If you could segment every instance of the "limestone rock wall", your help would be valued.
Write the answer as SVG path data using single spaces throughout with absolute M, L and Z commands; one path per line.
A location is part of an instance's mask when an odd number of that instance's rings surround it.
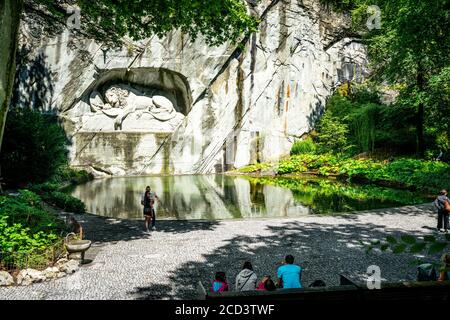
M 293 141 L 311 130 L 323 111 L 325 101 L 339 83 L 348 79 L 362 80 L 367 73 L 365 48 L 359 41 L 348 36 L 349 17 L 335 13 L 319 4 L 319 0 L 264 0 L 249 6 L 249 12 L 262 20 L 259 31 L 242 40 L 239 45 L 224 44 L 218 47 L 207 47 L 201 37 L 194 42 L 176 30 L 162 39 L 154 37 L 136 43 L 125 39 L 123 47 L 118 50 L 109 49 L 91 40 L 76 36 L 63 26 L 53 35 L 46 33 L 35 13 L 28 13 L 22 26 L 23 62 L 16 90 L 16 104 L 40 103 L 42 107 L 58 113 L 72 142 L 70 150 L 72 164 L 92 169 L 96 172 L 109 172 L 115 175 L 162 173 L 211 173 L 239 167 L 259 161 L 273 161 L 288 154 Z M 89 99 L 93 91 L 112 84 L 123 84 L 145 87 L 167 93 L 183 116 L 171 126 L 162 126 L 134 111 L 127 116 L 121 129 L 116 131 L 110 117 L 93 112 Z M 37 94 L 30 86 L 30 79 L 39 77 L 48 85 Z M 37 63 L 43 70 L 38 76 L 31 66 Z

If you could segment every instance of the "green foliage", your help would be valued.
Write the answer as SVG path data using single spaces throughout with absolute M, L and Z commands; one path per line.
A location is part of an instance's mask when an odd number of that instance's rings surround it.
M 333 151 L 331 152 L 339 153 L 346 149 L 347 145 L 348 126 L 341 121 L 337 117 L 333 117 L 330 113 L 326 112 L 325 113 L 320 120 L 317 130 L 318 134 L 316 138 L 317 145 L 322 152 Z
M 30 186 L 30 189 L 34 192 L 40 195 L 44 201 L 51 205 L 55 206 L 66 211 L 76 213 L 85 213 L 85 204 L 80 200 L 68 194 L 62 192 L 56 191 L 60 188 L 58 184 L 48 182 L 43 184 Z
M 397 245 L 392 249 L 393 253 L 403 253 L 406 249 L 407 248 L 406 244 L 399 244 Z
M 45 266 L 50 258 L 49 253 L 53 251 L 55 244 L 60 241 L 62 232 L 67 231 L 62 221 L 53 214 L 44 210 L 39 196 L 28 190 L 20 190 L 18 196 L 0 196 L 0 268 L 15 268 Z
M 325 116 L 333 119 L 347 128 L 345 135 L 345 145 L 341 147 L 350 155 L 364 152 L 368 152 L 372 153 L 376 150 L 397 150 L 398 153 L 410 153 L 415 151 L 414 131 L 412 134 L 409 130 L 415 130 L 413 122 L 414 113 L 389 106 L 380 104 L 377 90 L 371 87 L 371 84 L 359 85 L 352 85 L 352 92 L 346 97 L 335 94 L 327 101 Z M 326 132 L 326 136 L 324 136 L 319 127 L 317 140 L 332 139 L 332 128 Z M 326 146 L 320 151 L 325 152 L 337 152 L 331 148 Z M 406 114 L 398 113 L 401 111 Z M 399 121 L 401 119 L 406 121 Z
M 450 237 L 444 237 L 444 241 L 438 241 L 434 236 L 430 235 L 426 235 L 422 237 L 419 237 L 411 235 L 403 235 L 398 238 L 388 235 L 384 241 L 380 241 L 376 243 L 372 242 L 369 244 L 365 244 L 366 248 L 370 250 L 377 247 L 382 251 L 390 250 L 394 253 L 399 253 L 408 252 L 416 254 L 422 253 L 426 253 L 429 255 L 434 255 L 443 252 L 450 243 Z
M 401 238 L 402 241 L 407 244 L 411 245 L 416 243 L 416 238 L 410 235 L 402 235 Z
M 54 183 L 62 184 L 63 183 L 70 183 L 75 185 L 84 183 L 90 181 L 94 178 L 92 174 L 84 170 L 77 170 L 67 165 L 62 165 L 57 168 L 55 173 L 50 180 Z
M 375 77 L 380 82 L 386 82 L 390 84 L 401 84 L 400 95 L 401 104 L 409 106 L 413 111 L 417 140 L 417 150 L 421 156 L 425 148 L 431 142 L 426 140 L 426 125 L 434 125 L 430 120 L 440 114 L 441 121 L 448 122 L 446 114 L 448 93 L 443 95 L 437 94 L 440 90 L 433 86 L 439 78 L 445 82 L 447 71 L 450 65 L 450 59 L 448 43 L 450 43 L 450 13 L 447 0 L 420 1 L 406 0 L 402 1 L 392 0 L 363 1 L 359 0 L 360 5 L 375 4 L 381 8 L 382 29 L 366 33 L 366 40 L 368 44 L 368 50 Z M 439 110 L 442 105 L 443 113 Z
M 53 233 L 46 233 L 42 231 L 31 233 L 30 229 L 21 225 L 19 222 L 11 225 L 8 222 L 8 216 L 0 216 L 0 252 L 15 252 L 28 253 L 37 250 L 43 250 L 54 243 L 59 237 Z
M 450 165 L 442 162 L 414 159 L 400 158 L 390 162 L 370 160 L 360 160 L 329 154 L 301 154 L 280 160 L 278 165 L 277 174 L 281 175 L 286 174 L 295 174 L 308 172 L 327 177 L 333 175 L 348 179 L 349 181 L 358 182 L 371 183 L 398 188 L 418 190 L 425 192 L 435 193 L 442 188 L 450 188 Z M 241 172 L 253 172 L 255 168 L 250 166 L 240 169 Z
M 161 37 L 175 29 L 190 37 L 191 41 L 195 40 L 199 34 L 203 35 L 207 43 L 213 45 L 218 45 L 228 41 L 236 42 L 241 36 L 256 30 L 258 22 L 255 18 L 248 15 L 244 1 L 238 0 L 187 0 L 172 1 L 168 0 L 154 1 L 141 0 L 129 1 L 116 1 L 108 0 L 100 1 L 79 0 L 75 1 L 80 6 L 82 31 L 104 43 L 109 43 L 113 46 L 120 42 L 121 38 L 125 36 L 138 40 L 149 38 L 154 35 Z M 50 0 L 38 0 L 56 15 L 61 15 L 62 8 L 57 2 Z
M 315 153 L 317 148 L 315 144 L 311 138 L 307 138 L 307 139 L 299 141 L 296 141 L 292 146 L 290 154 L 292 155 L 305 154 L 313 154 Z
M 347 11 L 353 9 L 355 6 L 355 0 L 321 0 L 322 5 L 323 4 L 330 5 L 332 8 L 333 9 L 337 11 Z
M 378 84 L 387 85 L 397 90 L 399 95 L 393 105 L 378 107 L 378 117 L 362 112 L 349 129 L 348 144 L 357 147 L 353 152 L 369 151 L 381 147 L 403 154 L 417 153 L 421 157 L 427 152 L 427 158 L 435 158 L 441 151 L 445 153 L 444 158 L 447 162 L 450 158 L 448 141 L 445 137 L 450 135 L 449 119 L 450 109 L 450 59 L 448 42 L 450 44 L 450 13 L 448 0 L 420 1 L 406 0 L 402 1 L 392 0 L 350 0 L 346 1 L 322 0 L 338 10 L 351 11 L 353 24 L 352 30 L 362 35 L 367 46 L 371 64 L 372 74 L 371 80 Z M 370 14 L 367 10 L 370 5 L 379 6 L 381 14 L 381 29 L 368 30 L 366 24 Z M 380 104 L 377 100 L 366 95 L 351 100 L 355 107 L 369 103 Z M 339 88 L 338 92 L 347 97 L 355 94 L 348 89 Z M 349 124 L 345 118 L 335 114 L 343 122 Z M 373 124 L 375 119 L 375 131 Z
M 80 200 L 72 196 L 62 192 L 56 191 L 46 193 L 42 196 L 46 202 L 50 204 L 58 207 L 66 211 L 76 213 L 84 213 L 86 209 L 84 203 Z
M 42 182 L 50 178 L 55 172 L 59 166 L 67 161 L 66 138 L 63 130 L 58 124 L 36 111 L 26 109 L 13 109 L 8 114 L 0 159 L 3 177 L 9 185 L 22 185 L 29 182 L 38 183 Z
M 39 196 L 32 192 L 27 190 L 20 190 L 18 196 L 0 196 L 0 216 L 8 216 L 8 221 L 11 225 L 18 223 L 29 228 L 31 233 L 36 233 L 40 231 L 47 232 L 51 232 L 62 228 L 62 224 L 58 218 L 44 210 L 41 199 Z
M 50 182 L 45 182 L 47 183 L 31 185 L 28 188 L 28 189 L 37 194 L 42 196 L 42 195 L 46 193 L 55 191 L 59 189 L 60 185 L 56 183 Z
M 365 152 L 373 152 L 375 149 L 377 120 L 379 111 L 379 105 L 375 104 L 366 104 L 357 109 L 352 115 L 350 120 L 351 126 L 351 131 L 357 147 L 358 151 Z
M 243 173 L 251 173 L 258 172 L 269 169 L 273 166 L 272 165 L 268 163 L 257 163 L 255 164 L 249 165 L 239 169 L 236 171 Z
M 387 235 L 386 240 L 389 244 L 397 244 L 397 242 L 396 238 L 395 238 L 392 236 L 388 236 Z
M 376 207 L 379 208 L 419 203 L 423 203 L 426 200 L 421 196 L 412 192 L 368 185 L 356 185 L 328 179 L 296 177 L 246 177 L 252 184 L 271 185 L 287 188 L 291 190 L 296 201 L 313 209 L 313 213 L 326 213 L 347 212 L 365 210 Z

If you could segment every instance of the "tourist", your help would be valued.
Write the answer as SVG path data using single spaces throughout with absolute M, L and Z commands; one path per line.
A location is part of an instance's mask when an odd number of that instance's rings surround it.
M 450 254 L 444 254 L 442 257 L 443 266 L 441 267 L 440 272 L 439 281 L 446 281 L 450 280 Z
M 154 206 L 155 200 L 158 200 L 160 203 L 158 196 L 152 191 L 151 190 L 150 186 L 146 186 L 146 190 L 141 199 L 141 203 L 144 207 L 145 231 L 149 232 L 149 224 L 151 219 L 152 229 L 152 230 L 156 230 L 156 216 Z
M 260 283 L 258 285 L 256 289 L 259 290 L 274 291 L 276 290 L 276 286 L 270 275 L 265 275 L 267 276 L 264 276 Z
M 447 189 L 446 191 L 445 189 L 440 191 L 440 195 L 438 196 L 434 202 L 435 207 L 436 207 L 438 212 L 438 216 L 437 231 L 439 231 L 440 232 L 442 227 L 444 227 L 444 232 L 446 233 L 448 232 L 449 224 L 449 211 L 447 208 L 448 205 L 450 205 L 449 200 L 447 196 Z
M 215 276 L 215 280 L 213 281 L 211 291 L 214 292 L 221 292 L 228 291 L 228 284 L 226 280 L 226 276 L 225 272 L 216 272 Z
M 238 275 L 236 277 L 236 291 L 244 291 L 255 290 L 257 281 L 257 277 L 253 269 L 251 262 L 247 261 L 243 263 L 243 265 L 242 269 Z
M 278 280 L 278 287 L 283 288 L 301 288 L 301 282 L 302 268 L 299 266 L 294 264 L 294 257 L 291 255 L 287 255 L 284 262 L 282 266 L 279 267 L 277 272 Z
M 68 220 L 68 225 L 70 226 L 71 232 L 72 232 L 76 235 L 79 240 L 82 240 L 83 238 L 83 229 L 81 225 L 74 217 L 75 216 L 70 215 Z

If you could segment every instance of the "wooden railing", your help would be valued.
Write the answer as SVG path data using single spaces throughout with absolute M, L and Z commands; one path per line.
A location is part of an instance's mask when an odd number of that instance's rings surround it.
M 275 291 L 261 291 L 257 290 L 253 291 L 213 293 L 206 290 L 200 282 L 198 285 L 198 298 L 202 300 L 262 300 L 293 300 L 297 301 L 306 300 L 320 300 L 329 301 L 336 300 L 359 301 L 384 300 L 417 300 L 444 301 L 450 300 L 450 281 L 440 282 L 436 281 L 418 282 L 414 281 L 410 282 L 386 283 L 382 282 L 380 289 L 369 289 L 366 284 L 352 279 L 345 275 L 340 275 L 340 285 L 336 286 L 309 288 L 293 289 L 279 289 Z

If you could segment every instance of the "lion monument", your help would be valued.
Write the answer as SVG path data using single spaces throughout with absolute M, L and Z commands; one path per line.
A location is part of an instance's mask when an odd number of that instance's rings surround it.
M 149 113 L 156 119 L 164 122 L 172 119 L 180 112 L 177 112 L 172 102 L 167 97 L 160 95 L 154 95 L 150 96 L 139 90 L 124 84 L 115 84 L 107 88 L 103 96 L 97 91 L 93 91 L 90 96 L 89 100 L 92 112 L 102 112 L 110 117 L 115 118 L 114 125 L 115 130 L 122 130 L 122 123 L 129 114 L 136 112 L 145 113 Z

